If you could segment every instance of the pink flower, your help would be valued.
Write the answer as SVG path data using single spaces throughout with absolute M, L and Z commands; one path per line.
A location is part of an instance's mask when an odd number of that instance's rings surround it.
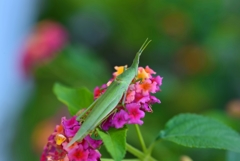
M 150 77 L 149 73 L 146 72 L 144 68 L 140 67 L 138 68 L 138 72 L 137 79 L 139 79 L 144 80 L 150 78 Z
M 162 84 L 163 77 L 157 76 L 158 77 L 154 77 L 151 79 L 154 83 L 155 81 L 158 86 L 159 86 L 163 85 Z
M 115 128 L 119 129 L 117 128 L 122 128 L 127 122 L 128 117 L 127 119 L 126 115 L 127 117 L 127 112 L 123 110 L 121 110 L 113 116 L 112 124 L 116 127 Z
M 139 120 L 145 116 L 145 113 L 141 110 L 140 109 L 140 104 L 134 103 L 130 103 L 132 104 L 127 104 L 126 107 L 128 111 L 127 115 L 128 115 L 129 120 L 128 123 L 131 124 L 137 124 L 142 125 L 143 123 L 143 121 L 141 120 Z
M 157 98 L 154 96 L 150 96 L 150 103 L 152 104 L 157 103 L 161 103 L 161 101 Z
M 135 90 L 135 85 L 134 84 L 130 84 L 128 88 L 126 98 L 125 103 L 130 103 L 135 99 L 135 95 L 136 91 L 135 93 L 136 88 Z
M 146 72 L 151 75 L 151 74 L 155 74 L 157 73 L 150 68 L 148 67 L 150 66 L 146 66 L 145 69 Z
M 47 161 L 47 156 L 43 153 L 41 156 L 40 161 Z
M 23 60 L 22 64 L 25 72 L 29 72 L 34 66 L 47 62 L 53 58 L 62 47 L 66 44 L 67 36 L 65 29 L 59 24 L 55 22 L 51 21 L 44 21 L 39 23 L 36 27 L 34 31 L 29 37 L 24 47 L 23 56 Z
M 83 148 L 84 149 L 91 149 L 93 147 L 90 147 L 88 142 L 89 141 L 85 140 L 85 138 L 80 141 L 82 142 L 77 142 L 79 146 L 80 144 Z
M 73 128 L 69 128 L 65 129 L 65 135 L 68 137 L 72 137 L 76 134 L 80 127 L 81 126 L 74 126 Z
M 140 92 L 144 95 L 149 95 L 149 92 L 154 93 L 156 93 L 157 89 L 158 89 L 156 85 L 158 84 L 155 82 L 153 82 L 149 79 L 148 79 L 146 80 L 141 83 L 137 82 L 136 87 L 136 91 L 139 92 Z
M 84 150 L 82 145 L 78 145 L 78 146 L 77 148 L 73 148 L 70 152 L 69 150 L 68 156 L 70 161 L 71 160 L 72 161 L 72 160 L 77 161 L 87 161 L 88 156 L 89 152 L 88 150 Z
M 66 117 L 62 117 L 62 124 L 65 130 L 66 129 L 73 128 L 75 126 L 79 126 L 79 122 L 76 120 L 76 116 L 74 116 L 68 120 L 67 121 Z
M 100 147 L 102 143 L 102 140 L 95 140 L 90 137 L 90 135 L 88 135 L 83 139 L 80 141 L 78 141 L 73 144 L 69 147 L 68 148 L 68 144 L 76 133 L 80 127 L 79 123 L 76 119 L 76 116 L 73 117 L 69 119 L 66 119 L 66 117 L 62 117 L 61 121 L 61 125 L 57 125 L 53 133 L 49 136 L 47 145 L 45 147 L 43 153 L 41 157 L 41 161 L 57 160 L 68 161 L 97 161 L 99 160 L 101 155 L 96 149 Z
M 98 87 L 97 86 L 94 90 L 94 99 L 96 99 L 106 91 L 107 85 L 105 84 L 103 84 L 100 88 Z
M 97 86 L 96 88 L 95 86 L 94 93 L 94 99 L 97 99 L 101 94 L 101 89 Z
M 69 147 L 68 144 L 68 142 L 64 142 L 63 144 L 62 142 L 63 149 L 68 152 L 72 150 L 73 149 L 78 147 L 78 143 L 76 142 Z M 71 139 L 70 138 L 70 140 L 71 140 Z
M 41 157 L 41 161 L 48 161 L 50 159 L 54 160 L 58 160 L 62 159 L 66 156 L 67 152 L 60 146 L 57 145 L 52 142 L 48 142 L 46 146 L 45 145 L 43 153 Z
M 103 140 L 95 140 L 93 139 L 88 135 L 83 139 L 86 140 L 91 148 L 96 149 L 100 147 L 103 142 L 101 141 Z
M 111 126 L 112 128 L 112 124 L 113 114 L 111 115 L 104 121 L 103 122 L 101 125 L 101 127 L 104 131 L 108 131 Z
M 145 103 L 149 101 L 150 99 L 149 95 L 147 95 L 145 96 L 140 93 L 136 93 L 134 102 L 137 103 Z
M 57 133 L 53 133 L 48 137 L 48 141 L 53 141 Z
M 86 161 L 99 161 L 101 156 L 102 155 L 98 152 L 100 151 L 89 149 L 89 150 L 88 160 Z
M 146 104 L 142 104 L 141 109 L 146 112 L 152 112 L 152 109 L 149 104 L 145 103 Z
M 135 98 L 135 93 L 137 92 L 129 90 L 127 92 L 125 103 L 129 103 L 133 102 L 133 101 Z

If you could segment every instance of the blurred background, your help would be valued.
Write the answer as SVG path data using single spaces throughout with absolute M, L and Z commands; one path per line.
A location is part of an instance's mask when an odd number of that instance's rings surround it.
M 47 0 L 42 1 L 32 0 L 23 0 L 0 2 L 0 61 L 0 72 L 1 76 L 0 83 L 0 128 L 1 132 L 0 161 L 26 161 L 39 160 L 44 145 L 48 136 L 59 122 L 62 116 L 69 116 L 66 107 L 57 100 L 52 91 L 53 83 L 59 82 L 70 87 L 86 86 L 91 90 L 105 83 L 112 77 L 113 67 L 117 65 L 130 65 L 134 56 L 146 38 L 153 39 L 141 57 L 140 66 L 148 65 L 164 78 L 161 92 L 156 96 L 161 99 L 161 104 L 153 106 L 153 114 L 149 113 L 144 119 L 145 123 L 141 129 L 148 145 L 152 142 L 167 121 L 175 115 L 181 113 L 197 113 L 217 119 L 227 124 L 236 130 L 240 131 L 240 12 L 240 2 L 236 0 L 170 0 L 152 1 L 140 0 L 105 1 L 69 0 L 65 1 Z M 154 148 L 153 156 L 159 160 L 168 161 L 180 161 L 183 155 L 187 155 L 195 161 L 239 161 L 240 156 L 238 157 L 233 153 L 221 150 L 203 149 L 192 149 L 166 142 L 161 142 Z M 128 137 L 128 143 L 140 148 L 134 129 L 130 126 Z M 104 157 L 110 156 L 101 148 Z M 128 154 L 129 158 L 134 157 Z

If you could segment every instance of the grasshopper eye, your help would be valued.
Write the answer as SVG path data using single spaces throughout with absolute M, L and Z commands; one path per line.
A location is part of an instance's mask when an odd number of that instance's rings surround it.
M 54 139 L 55 139 L 57 145 L 61 145 L 66 139 L 66 137 L 65 136 L 61 134 L 57 134 Z

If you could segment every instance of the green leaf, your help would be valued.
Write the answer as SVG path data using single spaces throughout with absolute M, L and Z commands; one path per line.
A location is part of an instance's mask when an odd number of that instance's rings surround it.
M 233 151 L 228 151 L 226 154 L 226 161 L 239 161 L 240 155 L 240 153 L 232 152 Z
M 66 105 L 67 105 L 69 111 L 71 115 L 75 115 L 79 110 L 83 108 L 87 108 L 93 101 L 93 95 L 87 88 L 83 87 L 75 89 L 69 88 L 58 83 L 56 83 L 53 89 L 59 101 L 60 101 Z
M 101 131 L 97 129 L 98 133 L 102 139 L 107 150 L 111 155 L 115 161 L 120 161 L 124 158 L 126 151 L 126 140 L 127 128 L 125 127 L 121 129 L 113 129 L 113 128 L 106 132 Z
M 169 121 L 166 125 L 165 129 L 160 132 L 156 140 L 161 139 L 171 141 L 178 144 L 189 147 L 202 148 L 211 148 L 231 150 L 231 151 L 240 152 L 240 135 L 236 132 L 227 126 L 215 120 L 202 116 L 194 114 L 181 114 L 176 116 Z

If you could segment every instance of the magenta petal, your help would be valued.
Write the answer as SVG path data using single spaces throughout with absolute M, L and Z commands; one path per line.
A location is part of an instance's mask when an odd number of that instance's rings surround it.
M 155 81 L 158 86 L 159 86 L 163 85 L 162 84 L 163 77 L 157 76 L 158 77 L 154 77 L 151 79 L 154 83 Z
M 152 87 L 150 91 L 152 93 L 156 93 L 159 89 L 159 87 L 158 87 L 156 82 L 153 82 L 152 85 Z
M 107 87 L 107 86 L 108 85 L 104 84 L 99 88 L 100 87 L 95 87 L 94 92 L 94 99 L 96 99 L 105 92 L 105 91 Z
M 161 101 L 157 98 L 154 96 L 150 96 L 150 103 L 152 104 L 157 103 L 161 103 Z
M 48 141 L 54 141 L 55 135 L 56 137 L 56 132 L 52 133 L 48 138 Z
M 126 98 L 125 103 L 130 103 L 134 101 L 135 97 L 135 91 L 133 91 L 129 90 L 128 92 L 127 90 L 127 94 Z
M 140 104 L 134 103 L 130 103 L 132 104 L 127 104 L 126 107 L 128 111 L 129 120 L 128 123 L 131 124 L 137 124 L 142 125 L 143 123 L 143 121 L 141 120 L 139 120 L 145 116 L 145 112 L 141 110 L 140 109 Z
M 105 131 L 109 130 L 109 128 L 113 126 L 112 125 L 113 114 L 111 115 L 104 121 L 103 122 L 101 125 L 101 128 Z
M 84 139 L 90 144 L 88 145 L 94 149 L 96 149 L 100 147 L 102 143 L 102 140 L 96 140 L 92 139 L 88 134 Z
M 55 144 L 56 143 L 48 142 L 44 149 L 44 151 L 41 157 L 41 161 L 45 161 L 45 159 L 47 160 L 46 161 L 48 160 L 46 159 L 49 158 L 53 160 L 58 160 L 62 159 L 66 156 L 67 152 L 62 148 L 63 147 Z M 45 158 L 43 157 L 47 157 Z
M 83 146 L 79 144 L 78 147 L 71 149 L 68 154 L 69 160 L 80 161 L 87 161 L 88 156 L 89 152 L 88 150 L 84 150 Z
M 41 161 L 47 161 L 47 156 L 44 154 L 42 154 L 40 160 Z
M 75 126 L 72 128 L 65 129 L 65 135 L 68 137 L 72 137 L 76 134 L 80 127 L 81 126 Z
M 100 157 L 101 157 L 101 153 L 100 155 L 99 151 L 91 149 L 89 149 L 89 151 L 88 160 L 86 161 L 99 161 Z
M 77 125 L 79 125 L 79 123 L 76 119 L 76 116 L 74 116 L 68 120 L 67 121 L 66 117 L 62 117 L 62 124 L 64 128 L 64 129 L 68 129 L 73 127 Z
M 145 71 L 151 75 L 152 74 L 156 74 L 156 72 L 152 70 L 149 66 L 146 66 L 145 69 Z
M 84 149 L 88 149 L 92 147 L 89 146 L 89 142 L 87 140 L 83 139 L 81 142 L 81 146 L 82 145 Z
M 107 84 L 104 84 L 101 86 L 101 90 L 105 90 L 107 88 Z
M 152 110 L 150 106 L 146 103 L 142 105 L 141 108 L 143 111 L 148 112 L 152 112 Z
M 99 87 L 95 87 L 94 92 L 94 99 L 98 98 L 100 96 L 101 92 L 100 88 Z
M 137 103 L 145 103 L 149 101 L 150 99 L 149 95 L 142 95 L 141 93 L 137 93 L 135 94 L 135 98 L 134 102 Z
M 114 115 L 113 120 L 112 122 L 115 127 L 115 128 L 119 129 L 117 128 L 122 128 L 127 122 L 127 120 L 125 118 L 126 113 L 127 115 L 126 111 L 122 110 L 119 111 L 119 112 Z

